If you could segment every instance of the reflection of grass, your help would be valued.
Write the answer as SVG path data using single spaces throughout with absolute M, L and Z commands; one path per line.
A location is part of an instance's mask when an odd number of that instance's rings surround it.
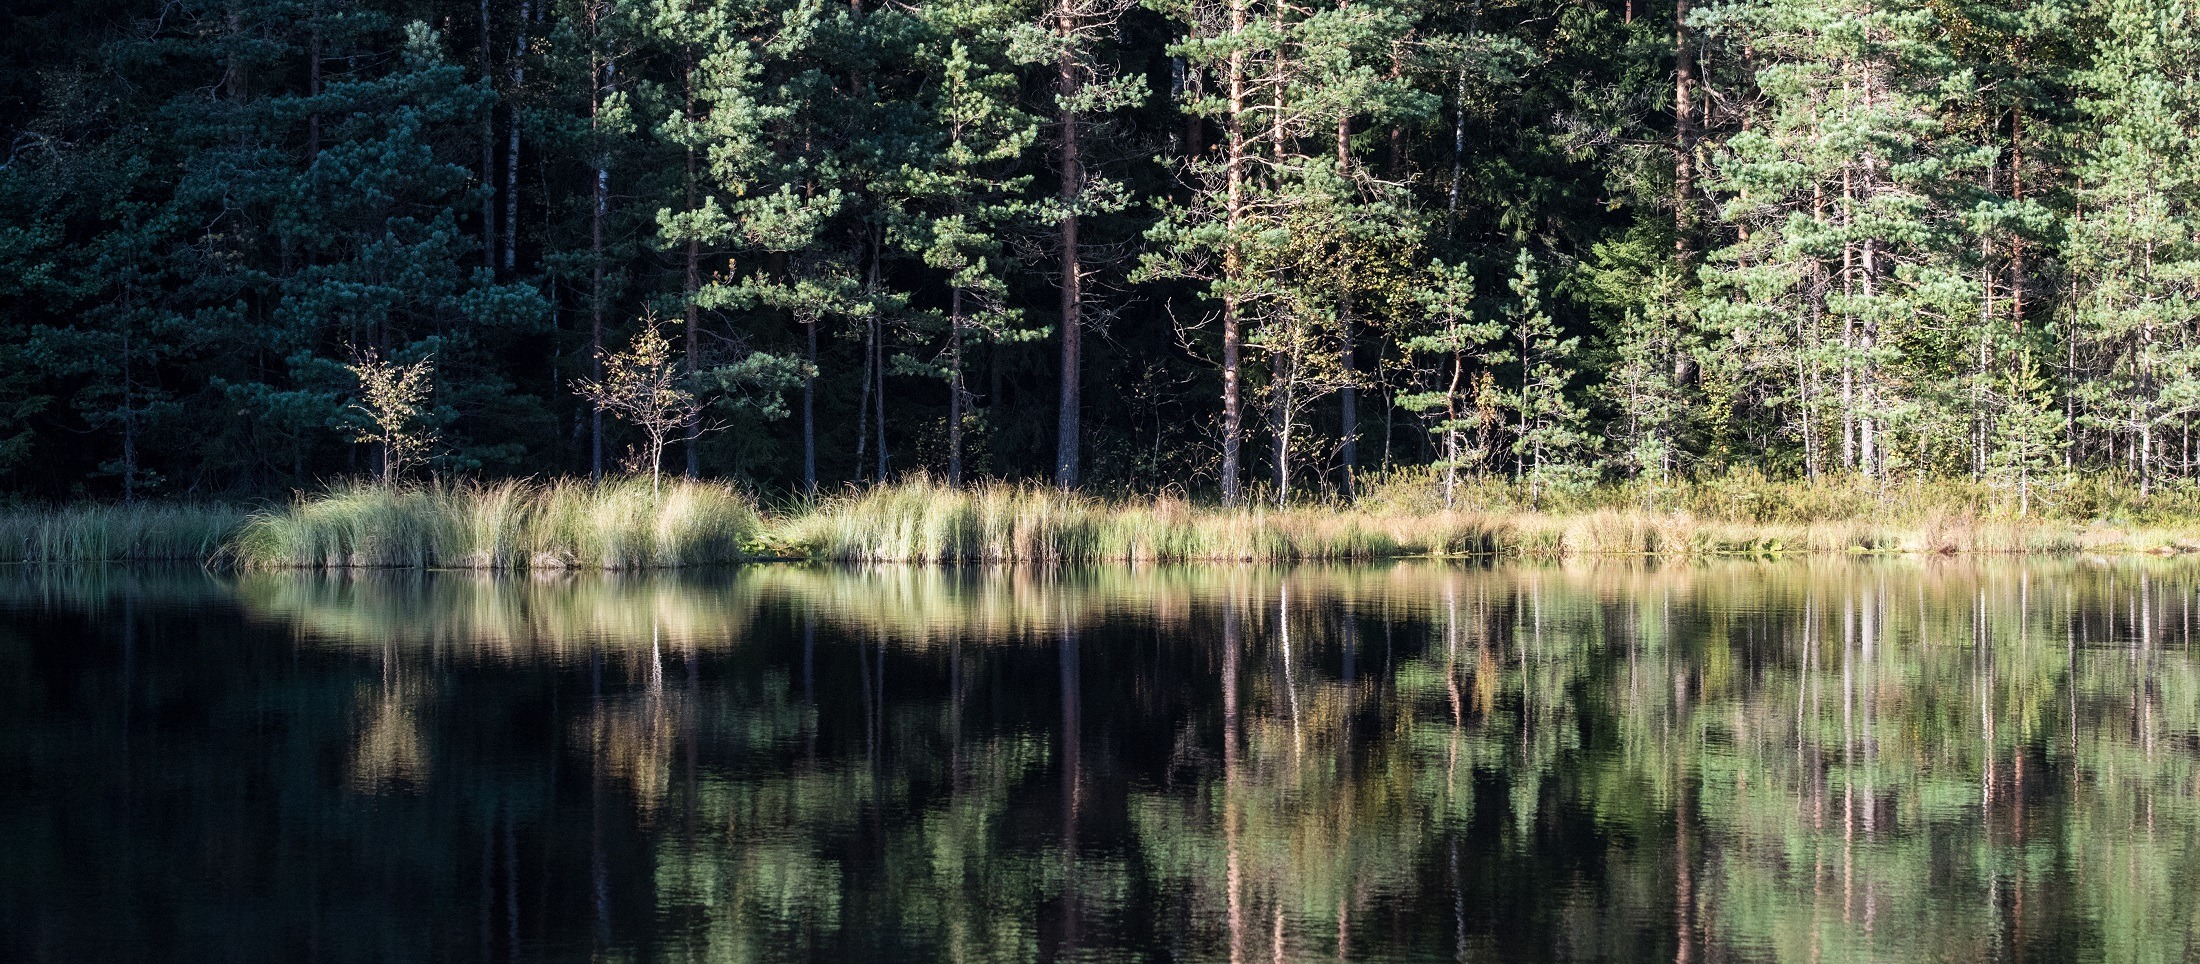
M 648 651 L 654 643 L 682 652 L 731 646 L 743 636 L 754 617 L 754 596 L 659 575 L 619 574 L 562 575 L 519 579 L 468 573 L 359 572 L 322 574 L 254 573 L 239 577 L 234 593 L 247 611 L 259 617 L 287 621 L 309 638 L 347 645 L 378 646 L 393 642 L 430 647 L 464 658 L 508 659 L 529 657 L 578 658 L 593 650 Z
M 245 516 L 241 511 L 220 505 L 139 505 L 135 506 L 81 505 L 54 510 L 20 510 L 0 512 L 0 563 L 69 563 L 121 561 L 201 561 L 214 556 L 237 531 Z

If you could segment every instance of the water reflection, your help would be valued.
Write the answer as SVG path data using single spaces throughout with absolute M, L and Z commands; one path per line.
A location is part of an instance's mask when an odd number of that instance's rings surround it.
M 258 576 L 232 581 L 194 572 L 20 571 L 0 580 L 0 823 L 16 841 L 0 859 L 0 955 L 13 959 L 1256 960 L 2180 960 L 2192 944 L 2200 701 L 2190 642 L 2200 567 L 2172 560 L 1825 560 L 1757 563 L 1034 570 L 770 567 L 711 575 L 489 579 L 455 575 Z

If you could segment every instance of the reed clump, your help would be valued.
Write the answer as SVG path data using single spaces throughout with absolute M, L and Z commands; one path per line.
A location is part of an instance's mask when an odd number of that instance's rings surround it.
M 84 507 L 0 513 L 0 561 L 219 560 L 247 569 L 449 568 L 482 570 L 657 569 L 776 558 L 905 563 L 1289 562 L 1414 556 L 1511 555 L 1550 558 L 1601 555 L 1727 555 L 1854 552 L 1959 553 L 2200 552 L 2200 490 L 2167 489 L 2142 498 L 2106 483 L 2075 483 L 2020 517 L 1987 486 L 1963 481 L 1868 485 L 1852 480 L 1775 481 L 1744 474 L 1666 487 L 1632 484 L 1535 493 L 1508 481 L 1472 480 L 1454 488 L 1448 501 L 1426 472 L 1372 481 L 1358 500 L 1278 506 L 1262 499 L 1240 506 L 1199 505 L 1179 496 L 1107 498 L 1031 484 L 987 483 L 957 489 L 923 477 L 763 510 L 750 497 L 723 484 L 675 480 L 656 487 L 648 480 L 513 482 L 395 487 L 353 484 L 248 515 L 218 507 Z
M 1139 500 L 1106 500 L 1041 486 L 992 483 L 959 489 L 920 479 L 826 498 L 776 522 L 775 538 L 806 557 L 836 561 L 951 563 L 1028 561 L 1047 563 L 1329 560 L 1365 559 L 1418 553 L 1479 542 L 1480 533 L 1468 518 L 1410 519 L 1320 507 L 1200 507 L 1174 496 Z
M 1201 506 L 1176 497 L 1110 500 L 1033 485 L 987 484 L 957 490 L 925 479 L 831 496 L 767 523 L 773 541 L 804 557 L 847 562 L 1135 562 L 1351 560 L 1414 555 L 1511 555 L 1550 558 L 1598 555 L 1729 555 L 1854 552 L 1959 553 L 2155 552 L 2200 550 L 2200 496 L 2170 491 L 2139 501 L 2111 485 L 2073 485 L 2041 511 L 2019 516 L 1994 489 L 1976 482 L 1919 481 L 1870 485 L 1853 480 L 1776 481 L 1749 472 L 1675 486 L 1609 485 L 1571 491 L 1534 493 L 1508 480 L 1475 480 L 1454 489 L 1448 506 L 1436 481 L 1424 472 L 1378 481 L 1356 502 L 1278 506 L 1258 500 L 1242 507 Z M 2110 519 L 2091 514 L 2112 506 Z
M 726 485 L 674 480 L 654 487 L 648 479 L 623 479 L 596 484 L 575 481 L 466 484 L 415 487 L 351 485 L 252 515 L 229 548 L 229 557 L 243 569 L 318 568 L 598 569 L 617 570 L 728 563 L 750 558 L 760 520 L 753 501 Z
M 19 508 L 0 510 L 0 563 L 45 564 L 120 562 L 203 562 L 217 555 L 242 526 L 246 517 L 244 510 L 220 504 L 140 504 L 132 505 L 86 504 L 53 509 Z

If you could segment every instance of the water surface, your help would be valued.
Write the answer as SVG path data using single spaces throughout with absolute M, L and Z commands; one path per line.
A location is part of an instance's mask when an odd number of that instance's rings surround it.
M 753 568 L 700 576 L 495 578 L 450 574 L 219 577 L 195 571 L 13 570 L 0 581 L 0 958 L 31 961 L 699 960 L 2174 961 L 2193 954 L 2200 864 L 2200 666 L 2190 648 L 2200 567 L 2134 559 L 1146 569 L 1087 571 Z

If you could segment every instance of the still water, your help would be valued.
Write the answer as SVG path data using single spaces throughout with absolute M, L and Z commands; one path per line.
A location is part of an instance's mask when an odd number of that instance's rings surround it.
M 2200 663 L 2192 649 L 2200 564 L 2072 559 L 1093 570 L 758 568 L 682 577 L 250 576 L 87 570 L 0 572 L 0 959 L 31 961 L 699 960 L 2176 961 L 2200 947 Z

